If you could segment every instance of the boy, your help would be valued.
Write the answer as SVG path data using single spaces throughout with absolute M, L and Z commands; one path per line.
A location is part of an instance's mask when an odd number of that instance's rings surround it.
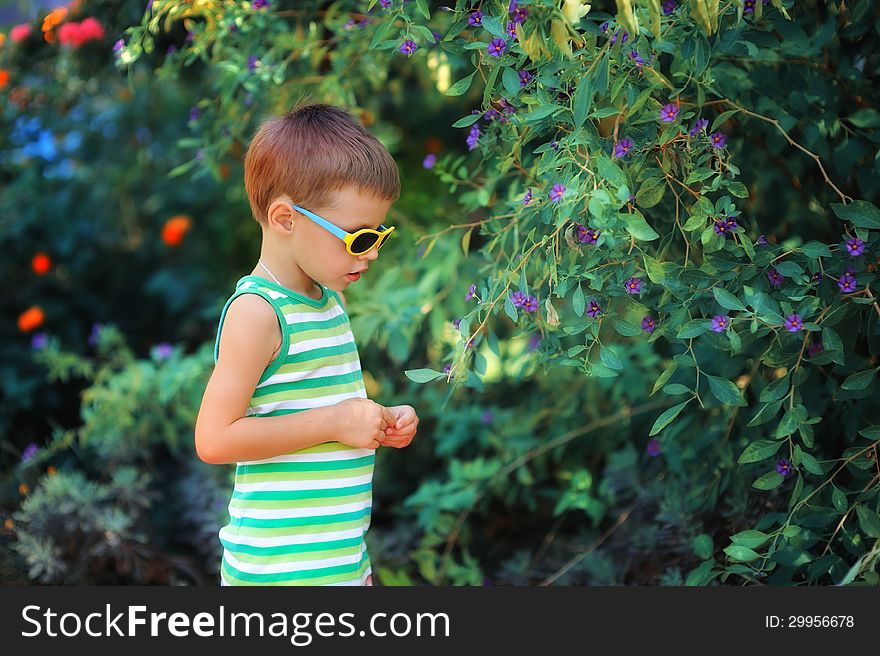
M 364 274 L 393 228 L 384 227 L 385 216 L 400 192 L 397 166 L 385 147 L 346 111 L 326 104 L 301 104 L 290 113 L 265 120 L 253 138 L 245 158 L 245 185 L 254 218 L 262 229 L 261 255 L 253 271 L 239 280 L 221 314 L 215 346 L 215 368 L 205 390 L 195 428 L 195 444 L 199 459 L 212 464 L 236 463 L 235 482 L 229 506 L 230 522 L 218 532 L 224 548 L 220 569 L 221 585 L 372 585 L 371 566 L 364 538 L 370 523 L 374 456 L 378 446 L 406 447 L 413 438 L 419 420 L 411 405 L 384 407 L 366 398 L 358 354 L 341 292 Z

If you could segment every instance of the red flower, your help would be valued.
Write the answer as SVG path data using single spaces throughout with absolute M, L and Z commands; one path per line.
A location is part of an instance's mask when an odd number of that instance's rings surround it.
M 4 88 L 7 84 L 9 80 L 10 75 L 8 71 L 4 69 L 0 69 L 0 88 Z
M 18 317 L 18 327 L 21 332 L 28 332 L 42 325 L 45 317 L 43 310 L 37 306 L 32 306 L 24 312 Z
M 191 226 L 191 219 L 185 215 L 177 215 L 168 220 L 165 224 L 162 231 L 162 238 L 166 245 L 171 246 L 178 246 L 182 241 L 183 237 Z
M 58 33 L 58 40 L 63 45 L 70 45 L 75 48 L 79 47 L 90 40 L 98 40 L 103 39 L 105 35 L 104 30 L 100 23 L 93 17 L 88 17 L 79 23 L 73 22 L 66 23 L 59 28 Z
M 31 24 L 25 23 L 14 26 L 9 33 L 9 38 L 14 42 L 20 42 L 26 39 L 30 34 L 32 29 Z
M 47 254 L 40 252 L 35 255 L 32 260 L 32 270 L 38 275 L 43 275 L 51 269 L 52 263 L 51 259 Z

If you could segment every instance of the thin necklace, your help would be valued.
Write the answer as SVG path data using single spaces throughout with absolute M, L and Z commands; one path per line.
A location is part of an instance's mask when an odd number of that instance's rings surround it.
M 274 282 L 280 286 L 283 286 L 280 282 L 268 268 L 260 259 L 258 262 L 266 271 L 271 277 L 274 281 Z

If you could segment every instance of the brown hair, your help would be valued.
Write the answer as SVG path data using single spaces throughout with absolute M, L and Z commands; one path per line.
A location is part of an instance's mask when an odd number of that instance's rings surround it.
M 331 193 L 353 185 L 360 192 L 369 191 L 379 198 L 396 201 L 400 194 L 400 183 L 397 165 L 383 144 L 346 110 L 329 104 L 305 102 L 301 100 L 291 112 L 264 120 L 251 140 L 244 161 L 244 182 L 254 219 L 262 224 L 266 223 L 268 206 L 276 197 L 286 194 L 296 203 L 314 211 L 332 208 Z

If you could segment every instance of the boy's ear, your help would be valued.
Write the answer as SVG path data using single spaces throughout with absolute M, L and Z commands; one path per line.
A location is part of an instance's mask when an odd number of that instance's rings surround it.
M 277 224 L 287 231 L 293 231 L 296 225 L 295 220 L 297 214 L 290 205 L 290 204 L 283 199 L 277 199 L 269 205 L 267 212 L 267 220 L 271 229 Z

